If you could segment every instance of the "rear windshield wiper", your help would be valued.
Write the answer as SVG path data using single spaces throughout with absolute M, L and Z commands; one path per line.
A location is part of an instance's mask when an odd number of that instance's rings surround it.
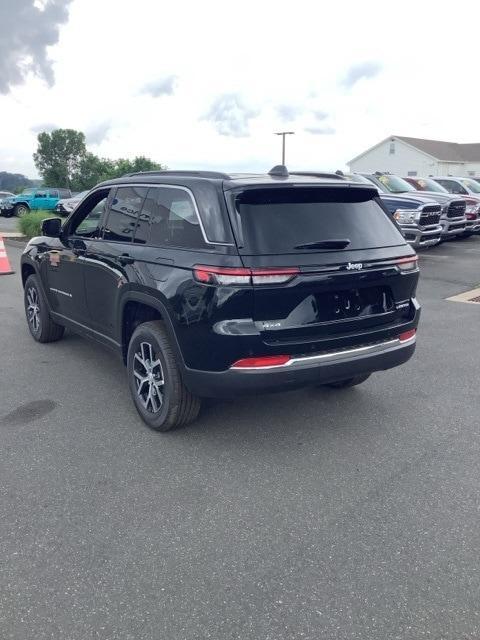
M 347 247 L 350 243 L 350 239 L 332 239 L 330 240 L 326 240 L 307 243 L 295 246 L 294 249 L 343 249 Z

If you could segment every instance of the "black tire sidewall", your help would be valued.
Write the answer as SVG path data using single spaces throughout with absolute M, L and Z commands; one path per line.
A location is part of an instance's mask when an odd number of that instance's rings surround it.
M 161 345 L 155 333 L 147 328 L 140 327 L 134 334 L 129 345 L 127 360 L 127 368 L 128 382 L 134 403 L 138 412 L 146 424 L 153 429 L 161 431 L 168 430 L 172 427 L 169 420 L 173 406 L 176 400 L 175 396 L 173 379 L 175 374 L 172 370 L 165 356 Z M 159 358 L 161 363 L 164 376 L 163 398 L 162 407 L 158 413 L 154 414 L 144 408 L 139 399 L 133 371 L 134 358 L 135 354 L 139 349 L 140 345 L 143 341 L 151 343 L 155 353 L 155 357 Z
M 28 214 L 30 210 L 26 205 L 23 205 L 19 204 L 14 207 L 13 213 L 12 215 L 19 217 L 23 214 L 20 213 L 20 209 L 25 209 L 24 214 Z
M 49 319 L 44 299 L 39 285 L 36 276 L 32 275 L 27 278 L 24 291 L 24 303 L 27 322 L 32 337 L 37 341 L 41 342 L 42 332 L 46 327 L 46 323 Z M 28 310 L 27 312 L 28 302 L 27 296 L 29 289 L 35 288 L 37 295 L 38 303 L 40 311 L 40 324 L 38 332 L 34 331 L 32 326 L 28 319 Z

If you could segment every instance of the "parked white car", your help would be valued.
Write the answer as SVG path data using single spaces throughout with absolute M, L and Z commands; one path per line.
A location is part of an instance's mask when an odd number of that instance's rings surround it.
M 61 215 L 69 215 L 75 208 L 79 203 L 89 192 L 87 189 L 86 191 L 80 192 L 69 198 L 60 199 L 57 204 L 55 210 L 57 212 Z

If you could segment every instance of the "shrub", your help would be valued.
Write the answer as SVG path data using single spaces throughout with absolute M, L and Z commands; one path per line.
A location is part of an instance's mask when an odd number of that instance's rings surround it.
M 41 227 L 42 221 L 46 218 L 56 217 L 54 213 L 50 211 L 40 211 L 30 212 L 18 218 L 17 225 L 19 232 L 30 238 L 41 235 Z

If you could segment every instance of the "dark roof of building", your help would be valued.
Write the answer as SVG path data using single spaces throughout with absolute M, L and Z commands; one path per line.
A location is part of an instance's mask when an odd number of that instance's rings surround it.
M 417 138 L 401 136 L 392 136 L 434 157 L 438 160 L 456 162 L 480 162 L 480 143 L 458 143 Z

